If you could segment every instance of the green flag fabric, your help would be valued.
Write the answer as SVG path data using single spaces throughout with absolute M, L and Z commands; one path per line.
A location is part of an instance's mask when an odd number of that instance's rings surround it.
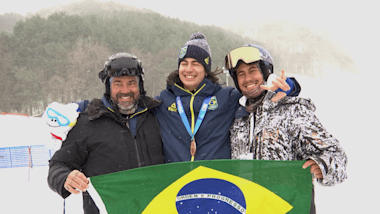
M 214 214 L 269 213 L 310 213 L 312 182 L 310 170 L 301 168 L 305 161 L 238 160 L 213 160 L 211 161 L 203 161 L 172 163 L 140 168 L 103 175 L 91 177 L 88 191 L 102 214 L 124 214 L 128 213 L 133 214 L 159 214 L 163 213 L 168 214 L 197 213 Z

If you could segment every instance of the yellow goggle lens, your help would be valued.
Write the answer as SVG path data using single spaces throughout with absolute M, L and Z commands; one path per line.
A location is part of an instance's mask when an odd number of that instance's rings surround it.
M 235 68 L 239 60 L 241 60 L 248 64 L 253 62 L 258 61 L 261 59 L 259 49 L 258 49 L 254 47 L 248 46 L 246 47 L 241 47 L 233 50 L 229 53 L 227 55 L 225 58 L 225 63 L 226 69 L 231 69 Z

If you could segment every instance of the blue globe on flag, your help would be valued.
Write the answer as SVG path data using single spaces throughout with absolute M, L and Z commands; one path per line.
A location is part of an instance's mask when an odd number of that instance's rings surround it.
M 193 181 L 185 185 L 178 193 L 176 199 L 176 207 L 179 214 L 203 213 L 208 214 L 238 214 L 245 213 L 246 209 L 246 201 L 243 192 L 234 184 L 228 181 L 220 179 L 209 178 L 207 179 L 201 179 Z

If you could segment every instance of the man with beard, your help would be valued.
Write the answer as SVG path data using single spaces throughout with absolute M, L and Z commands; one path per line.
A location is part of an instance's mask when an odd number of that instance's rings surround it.
M 50 188 L 64 198 L 68 197 L 72 193 L 77 194 L 82 192 L 84 213 L 100 213 L 90 196 L 86 191 L 88 187 L 88 177 L 111 173 L 141 167 L 164 163 L 161 135 L 159 125 L 153 111 L 161 102 L 145 95 L 143 84 L 144 71 L 140 61 L 136 56 L 126 53 L 118 53 L 110 57 L 106 62 L 104 68 L 99 74 L 100 79 L 105 83 L 105 93 L 101 99 L 94 99 L 87 105 L 87 109 L 79 115 L 77 123 L 70 131 L 60 150 L 56 152 L 50 161 L 49 167 L 48 182 Z
M 303 169 L 309 168 L 314 178 L 323 186 L 331 186 L 343 182 L 347 177 L 346 171 L 347 157 L 338 140 L 332 136 L 314 115 L 315 107 L 311 100 L 298 97 L 291 97 L 287 96 L 275 102 L 271 101 L 275 94 L 270 87 L 263 86 L 273 72 L 273 60 L 269 52 L 259 45 L 248 45 L 234 49 L 228 53 L 225 59 L 226 67 L 229 71 L 237 89 L 243 94 L 239 101 L 240 105 L 230 130 L 231 148 L 231 159 L 250 159 L 288 161 L 297 160 L 306 160 Z M 313 190 L 310 213 L 315 213 L 314 194 Z M 281 78 L 286 79 L 283 72 Z

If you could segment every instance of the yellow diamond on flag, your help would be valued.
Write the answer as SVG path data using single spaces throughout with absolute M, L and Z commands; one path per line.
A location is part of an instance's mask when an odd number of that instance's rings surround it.
M 209 168 L 203 166 L 199 166 L 174 182 L 157 195 L 148 205 L 143 212 L 143 214 L 162 213 L 170 214 L 185 213 L 194 213 L 205 212 L 222 214 L 225 213 L 231 214 L 236 213 L 258 213 L 263 214 L 267 213 L 274 214 L 287 213 L 293 208 L 290 204 L 266 188 L 253 182 L 240 177 Z

